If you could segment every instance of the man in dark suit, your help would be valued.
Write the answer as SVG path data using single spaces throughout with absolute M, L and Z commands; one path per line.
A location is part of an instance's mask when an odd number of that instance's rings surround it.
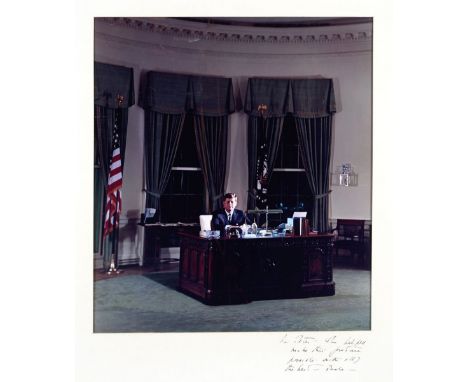
M 245 223 L 250 225 L 250 221 L 246 217 L 243 211 L 235 208 L 237 204 L 237 195 L 234 193 L 228 193 L 223 196 L 223 208 L 217 210 L 213 212 L 211 224 L 212 230 L 219 230 L 223 234 L 225 230 L 225 225 L 235 226 L 239 226 Z

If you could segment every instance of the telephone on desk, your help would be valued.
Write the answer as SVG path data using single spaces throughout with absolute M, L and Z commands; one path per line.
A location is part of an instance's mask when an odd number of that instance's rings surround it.
M 230 238 L 241 238 L 242 236 L 242 231 L 241 227 L 235 226 L 227 226 L 226 229 L 226 236 Z

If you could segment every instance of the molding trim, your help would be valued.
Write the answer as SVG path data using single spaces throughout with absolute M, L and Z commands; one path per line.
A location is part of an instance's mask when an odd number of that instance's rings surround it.
M 101 32 L 95 31 L 95 58 L 104 62 L 112 63 L 113 60 L 107 57 L 102 57 L 99 53 L 99 47 L 103 44 L 114 43 L 119 45 L 120 49 L 129 47 L 133 48 L 150 49 L 164 53 L 193 54 L 216 57 L 222 59 L 244 59 L 244 57 L 254 57 L 257 59 L 268 59 L 286 56 L 293 57 L 318 56 L 322 55 L 331 56 L 337 56 L 355 54 L 372 54 L 371 43 L 368 41 L 357 41 L 352 44 L 342 42 L 339 44 L 289 44 L 222 44 L 215 42 L 203 41 L 204 47 L 195 47 L 188 43 L 178 44 L 169 41 L 153 41 L 143 40 L 115 34 L 109 31 Z M 126 65 L 132 66 L 134 64 L 130 63 Z M 171 68 L 165 68 L 164 70 L 171 70 Z M 236 49 L 228 48 L 235 46 Z
M 326 44 L 347 41 L 368 41 L 372 39 L 372 34 L 369 24 L 326 27 L 286 28 L 276 33 L 277 29 L 267 28 L 241 27 L 216 26 L 206 24 L 204 29 L 200 23 L 186 22 L 164 18 L 155 18 L 151 19 L 120 17 L 95 18 L 105 23 L 144 32 L 160 34 L 173 39 L 187 42 L 206 41 L 213 41 L 231 43 L 264 44 Z

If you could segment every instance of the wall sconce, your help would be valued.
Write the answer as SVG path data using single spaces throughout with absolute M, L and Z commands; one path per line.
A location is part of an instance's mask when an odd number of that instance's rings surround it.
M 334 186 L 343 186 L 347 187 L 352 186 L 358 186 L 358 174 L 354 172 L 353 168 L 352 168 L 351 164 L 347 163 L 336 167 L 335 170 L 331 175 L 332 178 L 330 183 Z

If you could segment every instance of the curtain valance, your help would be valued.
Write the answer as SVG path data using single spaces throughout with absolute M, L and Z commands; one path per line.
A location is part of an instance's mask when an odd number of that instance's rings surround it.
M 94 105 L 115 109 L 119 107 L 126 108 L 132 106 L 135 102 L 133 68 L 131 68 L 98 62 L 94 62 Z M 121 103 L 119 106 L 119 100 L 120 99 Z
M 143 108 L 162 113 L 175 114 L 181 114 L 191 111 L 197 115 L 210 116 L 221 116 L 233 113 L 235 108 L 232 80 L 229 78 L 205 76 L 198 76 L 158 72 L 152 71 L 147 73 L 146 82 L 146 87 L 140 104 Z
M 286 79 L 264 78 L 249 78 L 244 109 L 246 113 L 252 116 L 279 117 L 291 112 L 294 116 L 308 118 L 313 118 L 326 116 L 336 112 L 335 100 L 333 87 L 333 83 L 331 79 Z

